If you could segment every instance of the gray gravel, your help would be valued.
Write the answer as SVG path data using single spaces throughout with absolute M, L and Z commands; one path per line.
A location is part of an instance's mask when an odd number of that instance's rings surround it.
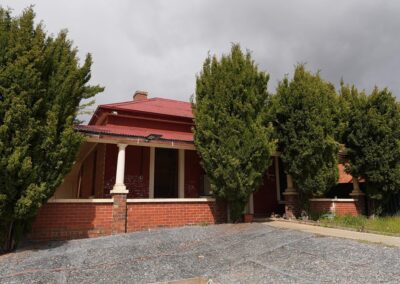
M 202 227 L 197 226 L 172 229 L 164 229 L 91 239 L 77 240 L 66 242 L 52 242 L 45 244 L 31 244 L 15 253 L 0 256 L 0 283 L 148 283 L 202 276 L 216 283 L 392 283 L 400 283 L 400 249 L 381 245 L 364 243 L 343 239 L 318 236 L 302 232 L 274 228 L 264 224 L 227 224 Z

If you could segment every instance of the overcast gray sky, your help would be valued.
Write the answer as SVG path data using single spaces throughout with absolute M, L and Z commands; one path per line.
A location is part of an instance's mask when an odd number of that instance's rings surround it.
M 70 37 L 80 51 L 81 59 L 87 51 L 93 53 L 92 82 L 101 84 L 106 87 L 106 91 L 96 97 L 96 104 L 130 100 L 135 90 L 148 90 L 151 96 L 170 98 L 188 101 L 195 89 L 195 75 L 201 70 L 202 64 L 209 51 L 218 55 L 228 52 L 233 41 L 253 52 L 253 57 L 260 67 L 271 75 L 269 90 L 274 91 L 277 82 L 286 74 L 291 74 L 296 63 L 307 63 L 307 69 L 320 70 L 323 77 L 338 85 L 341 78 L 363 89 L 371 89 L 374 85 L 389 87 L 396 96 L 400 97 L 400 1 L 320 1 L 237 1 L 227 0 L 193 1 L 189 0 L 173 1 L 96 1 L 54 1 L 50 0 L 36 1 L 1 0 L 0 5 L 12 8 L 17 15 L 25 7 L 34 3 L 37 19 L 43 21 L 48 32 L 55 34 L 61 29 L 68 28 Z

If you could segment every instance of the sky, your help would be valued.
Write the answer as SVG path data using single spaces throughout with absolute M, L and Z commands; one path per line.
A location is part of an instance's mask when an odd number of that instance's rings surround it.
M 203 62 L 209 53 L 219 55 L 229 52 L 232 43 L 240 43 L 243 49 L 248 49 L 261 70 L 270 73 L 269 91 L 274 92 L 278 81 L 286 75 L 291 75 L 296 63 L 306 63 L 306 67 L 313 72 L 320 71 L 321 76 L 338 86 L 341 79 L 362 89 L 371 90 L 374 86 L 387 87 L 400 99 L 400 1 L 344 0 L 329 1 L 321 0 L 310 1 L 288 0 L 284 1 L 192 0 L 128 1 L 76 0 L 60 1 L 48 0 L 27 1 L 17 0 L 0 0 L 0 6 L 13 8 L 13 15 L 19 15 L 24 8 L 32 4 L 37 15 L 37 21 L 43 21 L 48 33 L 56 35 L 61 29 L 67 29 L 82 59 L 89 52 L 93 55 L 92 78 L 91 83 L 105 85 L 105 91 L 96 96 L 96 105 L 107 103 L 131 100 L 136 89 L 148 91 L 150 97 L 161 97 L 188 101 L 195 91 L 195 77 L 201 70 Z

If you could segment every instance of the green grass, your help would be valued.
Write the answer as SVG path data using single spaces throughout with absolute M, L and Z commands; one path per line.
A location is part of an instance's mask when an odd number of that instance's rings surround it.
M 321 217 L 319 220 L 321 224 L 328 226 L 332 226 L 347 227 L 352 228 L 358 231 L 368 231 L 380 233 L 385 234 L 393 234 L 400 235 L 400 216 L 386 217 L 378 217 L 369 219 L 364 216 L 353 216 L 348 215 L 344 216 L 336 216 L 330 219 Z

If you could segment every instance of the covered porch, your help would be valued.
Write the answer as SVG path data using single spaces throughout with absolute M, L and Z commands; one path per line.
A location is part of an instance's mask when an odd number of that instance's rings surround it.
M 63 183 L 57 190 L 52 198 L 41 209 L 33 225 L 31 239 L 69 239 L 107 235 L 161 227 L 169 227 L 199 224 L 212 224 L 226 222 L 226 205 L 218 203 L 211 195 L 207 179 L 201 167 L 199 158 L 193 144 L 175 141 L 161 141 L 151 136 L 144 139 L 138 139 L 104 136 L 87 135 L 86 141 L 82 146 L 76 162 Z
M 113 141 L 109 139 L 89 137 L 82 147 L 77 160 L 71 171 L 65 178 L 64 182 L 55 193 L 53 199 L 65 199 L 110 198 L 113 193 L 120 192 L 125 193 L 129 199 L 174 199 L 197 198 L 209 198 L 211 193 L 208 181 L 200 164 L 200 160 L 192 144 L 173 142 L 169 143 L 132 141 L 122 140 Z

